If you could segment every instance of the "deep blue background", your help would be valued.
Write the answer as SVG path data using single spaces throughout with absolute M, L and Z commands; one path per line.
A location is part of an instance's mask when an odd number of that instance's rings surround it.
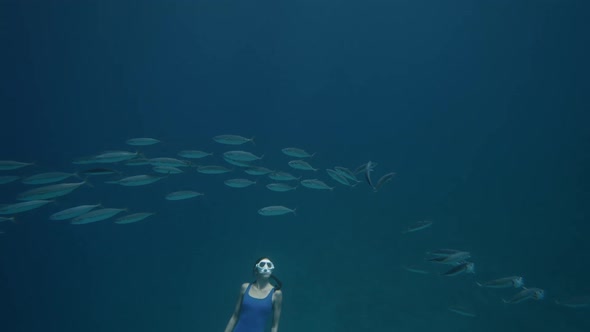
M 0 2 L 0 108 L 1 114 L 0 159 L 36 162 L 34 166 L 4 174 L 28 175 L 44 171 L 73 171 L 82 169 L 70 161 L 105 150 L 130 149 L 124 143 L 127 138 L 147 136 L 163 140 L 159 145 L 140 149 L 147 157 L 174 156 L 181 149 L 200 149 L 216 152 L 210 162 L 221 163 L 219 155 L 228 148 L 212 142 L 211 137 L 228 133 L 254 137 L 257 143 L 243 148 L 265 156 L 263 165 L 288 170 L 280 148 L 297 145 L 317 154 L 311 162 L 323 170 L 314 176 L 327 179 L 323 169 L 339 165 L 353 168 L 369 160 L 377 161 L 376 176 L 395 170 L 397 178 L 376 194 L 363 185 L 321 193 L 301 188 L 286 194 L 268 192 L 262 184 L 240 191 L 223 186 L 223 180 L 243 173 L 209 177 L 193 171 L 141 188 L 110 186 L 97 180 L 49 206 L 17 216 L 18 223 L 0 223 L 0 324 L 7 331 L 221 331 L 230 317 L 240 283 L 249 280 L 251 264 L 259 255 L 271 256 L 286 287 L 281 331 L 377 331 L 390 330 L 493 331 L 554 330 L 582 331 L 590 329 L 587 309 L 575 310 L 554 305 L 557 298 L 590 293 L 589 201 L 590 197 L 589 63 L 588 6 L 585 1 L 319 1 L 4 1 Z M 80 226 L 49 222 L 46 216 L 64 207 L 98 202 L 111 206 L 159 213 L 142 223 L 122 226 L 107 222 Z M 454 247 L 472 251 L 478 275 L 449 278 L 410 274 L 399 266 L 421 262 L 426 251 L 441 247 Z M 500 302 L 512 292 L 479 290 L 472 281 L 514 274 L 523 274 L 529 286 L 546 289 L 547 299 L 510 306 Z M 255 210 L 276 203 L 298 208 L 298 215 L 263 219 Z M 162 198 L 166 192 L 186 188 L 206 192 L 202 199 L 170 203 Z M 0 186 L 1 201 L 10 204 L 25 185 L 14 183 Z M 422 219 L 434 220 L 433 227 L 420 233 L 400 234 L 409 223 Z M 458 304 L 473 309 L 479 316 L 467 319 L 445 309 Z M 148 171 L 117 166 L 128 175 Z

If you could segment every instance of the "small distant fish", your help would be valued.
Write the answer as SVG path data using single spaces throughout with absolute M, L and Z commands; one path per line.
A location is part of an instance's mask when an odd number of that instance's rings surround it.
M 459 252 L 462 252 L 462 250 L 450 249 L 439 249 L 426 253 L 429 255 L 441 257 L 445 257 L 450 255 L 455 254 Z
M 268 177 L 273 180 L 276 181 L 288 181 L 297 180 L 301 177 L 296 177 L 290 173 L 278 171 L 276 172 L 272 172 L 268 174 Z
M 224 184 L 230 187 L 235 188 L 244 188 L 256 184 L 256 182 L 248 179 L 237 178 L 235 179 L 229 179 L 224 181 Z
M 183 170 L 180 169 L 176 167 L 168 166 L 157 166 L 152 168 L 153 171 L 162 174 L 178 174 L 183 173 Z
M 376 189 L 372 182 L 371 176 L 371 172 L 374 170 L 375 164 L 374 164 L 370 161 L 368 161 L 365 167 L 365 179 L 371 188 L 373 188 L 373 190 L 377 190 Z
M 441 275 L 446 276 L 455 276 L 463 273 L 467 273 L 474 274 L 475 272 L 474 263 L 470 262 L 463 262 L 442 273 L 441 274 Z
M 347 168 L 338 166 L 336 166 L 335 165 L 334 170 L 339 173 L 343 176 L 349 180 L 355 182 L 353 183 L 357 183 L 360 182 L 352 171 Z
M 126 166 L 131 166 L 131 167 L 135 166 L 139 166 L 150 165 L 150 160 L 146 158 L 136 158 L 125 161 L 124 164 Z
M 406 265 L 402 266 L 403 269 L 410 272 L 420 274 L 430 274 L 430 272 L 421 268 L 416 267 L 412 266 L 404 266 Z
M 32 189 L 24 192 L 18 195 L 17 198 L 19 200 L 40 200 L 60 197 L 70 193 L 81 186 L 87 183 L 86 181 L 76 183 L 62 183 L 49 185 Z
M 466 308 L 459 306 L 451 306 L 447 308 L 450 311 L 466 317 L 476 317 L 476 314 L 472 311 Z
M 585 308 L 590 306 L 590 296 L 586 295 L 581 295 L 579 296 L 568 297 L 564 298 L 555 300 L 555 303 L 558 305 L 571 308 Z
M 510 287 L 518 288 L 523 287 L 524 283 L 524 278 L 520 276 L 509 276 L 511 277 L 506 277 L 492 280 L 484 282 L 476 282 L 477 285 L 481 287 L 494 288 L 512 288 Z
M 504 303 L 513 304 L 519 303 L 530 299 L 533 300 L 541 300 L 545 297 L 545 293 L 544 290 L 537 288 L 527 288 L 523 287 L 523 290 L 514 295 L 513 297 L 507 300 L 505 298 L 503 301 Z
M 402 232 L 403 234 L 410 233 L 418 231 L 431 227 L 433 223 L 432 221 L 424 220 L 422 221 L 418 221 L 409 226 Z
M 21 183 L 33 185 L 55 183 L 73 176 L 78 177 L 77 173 L 53 172 L 45 172 L 47 173 L 42 173 L 30 176 L 23 179 Z
M 110 175 L 118 173 L 117 171 L 111 169 L 103 168 L 92 168 L 94 169 L 90 169 L 82 171 L 81 174 L 88 176 L 108 175 Z
M 4 222 L 9 221 L 14 222 L 15 220 L 15 218 L 13 217 L 1 217 L 0 215 L 0 222 Z
M 285 192 L 289 191 L 294 190 L 298 187 L 294 186 L 292 186 L 285 183 L 271 183 L 266 185 L 266 188 L 272 191 L 279 192 Z
M 228 163 L 235 166 L 249 168 L 247 167 L 251 167 L 251 166 L 250 162 L 246 161 L 244 161 L 234 160 L 225 156 L 222 158 Z
M 336 181 L 344 185 L 349 186 L 350 186 L 350 184 L 347 178 L 340 173 L 334 170 L 330 169 L 326 169 L 326 171 L 331 178 Z
M 0 206 L 0 215 L 7 215 L 14 214 L 31 210 L 39 208 L 53 201 L 51 200 L 33 200 L 17 203 Z
M 211 156 L 213 153 L 206 152 L 198 150 L 183 150 L 178 153 L 178 156 L 189 159 L 200 159 L 209 156 Z
M 136 176 L 131 176 L 123 178 L 118 180 L 112 181 L 108 181 L 105 183 L 118 184 L 124 186 L 141 186 L 150 184 L 160 180 L 164 178 L 165 176 L 160 177 L 149 175 L 134 175 Z
M 307 158 L 312 157 L 316 154 L 315 153 L 311 154 L 302 149 L 293 147 L 289 147 L 287 148 L 280 149 L 285 155 L 298 158 Z
M 145 219 L 150 216 L 154 215 L 156 213 L 146 212 L 142 212 L 140 213 L 136 213 L 124 216 L 119 218 L 114 221 L 114 223 L 119 224 L 128 224 L 137 222 Z
M 297 214 L 296 213 L 296 209 L 292 209 L 282 206 L 268 206 L 258 210 L 258 213 L 263 216 L 274 216 L 283 215 L 289 213 Z
M 156 144 L 160 142 L 161 141 L 153 138 L 131 138 L 126 141 L 126 144 L 133 146 L 147 146 Z
M 32 165 L 35 163 L 29 163 L 16 161 L 10 160 L 0 160 L 0 170 L 13 170 L 21 168 Z
M 201 196 L 205 195 L 199 192 L 187 190 L 183 190 L 185 191 L 178 191 L 170 193 L 165 196 L 166 200 L 174 201 L 179 200 L 189 199 L 195 197 Z
M 244 172 L 250 175 L 258 176 L 260 175 L 264 175 L 268 174 L 272 172 L 273 171 L 269 169 L 264 167 L 258 166 L 250 166 L 248 169 L 244 170 Z
M 91 162 L 100 163 L 114 163 L 127 160 L 132 159 L 138 156 L 139 154 L 138 152 L 118 151 L 109 151 L 95 156 L 91 158 Z
M 308 179 L 300 181 L 301 185 L 307 188 L 321 190 L 333 190 L 334 188 L 327 185 L 327 184 L 320 180 L 316 179 Z
M 187 167 L 192 166 L 190 162 L 174 158 L 164 157 L 158 157 L 160 158 L 155 158 L 149 159 L 149 164 L 156 167 Z
M 94 210 L 79 216 L 73 219 L 70 223 L 74 225 L 87 224 L 92 223 L 110 218 L 118 214 L 127 210 L 128 209 L 107 208 L 103 208 L 98 210 Z
M 232 160 L 246 162 L 254 161 L 262 159 L 264 155 L 259 157 L 250 152 L 237 150 L 233 150 L 235 151 L 227 151 L 223 153 L 223 156 Z
M 353 173 L 355 174 L 366 173 L 367 169 L 368 163 L 365 163 L 356 168 L 354 172 Z M 371 165 L 373 168 L 377 166 L 378 164 L 374 162 L 371 162 Z
M 213 140 L 218 143 L 222 144 L 231 145 L 240 145 L 245 143 L 250 142 L 254 143 L 254 138 L 247 138 L 237 135 L 219 135 L 214 137 L 213 136 Z
M 63 210 L 53 214 L 48 218 L 51 220 L 65 220 L 74 218 L 89 212 L 94 209 L 101 206 L 101 204 L 96 204 L 92 205 L 81 205 Z
M 288 164 L 289 166 L 295 169 L 302 170 L 317 171 L 318 169 L 312 167 L 308 162 L 301 160 L 292 160 L 288 162 Z
M 375 192 L 379 190 L 380 187 L 384 184 L 390 181 L 394 177 L 396 173 L 395 172 L 391 172 L 384 175 L 380 178 L 374 188 L 374 190 Z
M 21 178 L 19 177 L 21 176 L 14 176 L 10 175 L 12 176 L 0 176 L 0 184 L 7 184 L 15 181 Z
M 221 174 L 231 172 L 232 170 L 222 166 L 208 165 L 206 166 L 200 166 L 197 168 L 197 172 L 204 174 Z
M 436 256 L 432 258 L 430 258 L 427 260 L 434 263 L 449 264 L 456 264 L 465 260 L 471 257 L 470 252 L 461 251 L 449 255 L 443 256 Z

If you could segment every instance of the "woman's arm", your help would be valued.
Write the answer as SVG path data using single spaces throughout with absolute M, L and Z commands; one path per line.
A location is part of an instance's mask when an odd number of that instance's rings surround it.
M 277 290 L 273 295 L 273 318 L 272 323 L 271 332 L 278 332 L 278 329 L 281 312 L 282 303 L 283 295 L 282 297 L 282 292 L 281 290 Z
M 248 285 L 247 283 L 244 283 L 241 288 L 237 303 L 233 313 L 225 329 L 225 332 L 232 332 L 238 320 L 241 307 L 242 300 L 246 289 L 247 289 Z

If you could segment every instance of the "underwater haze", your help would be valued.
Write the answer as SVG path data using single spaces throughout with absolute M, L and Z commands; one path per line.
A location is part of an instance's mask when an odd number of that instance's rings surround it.
M 0 2 L 0 115 L 0 325 L 3 332 L 223 331 L 234 309 L 241 283 L 253 281 L 252 267 L 258 257 L 267 256 L 276 264 L 275 275 L 284 283 L 280 332 L 439 331 L 590 331 L 590 132 L 589 61 L 590 4 L 586 1 L 543 0 L 531 1 L 341 0 L 247 1 L 213 0 L 78 1 L 6 0 Z M 91 210 L 118 209 L 102 219 L 87 213 L 57 221 L 54 214 L 81 205 L 98 205 Z M 190 190 L 195 196 L 172 200 L 168 194 Z M 268 206 L 282 206 L 281 215 L 264 215 Z M 285 148 L 299 148 L 313 156 L 289 155 Z M 279 171 L 290 173 L 295 180 L 276 180 Z M 207 152 L 200 158 L 180 152 L 188 150 Z M 135 213 L 154 213 L 128 220 Z M 272 173 L 255 175 L 263 167 Z M 62 179 L 52 172 L 69 173 Z

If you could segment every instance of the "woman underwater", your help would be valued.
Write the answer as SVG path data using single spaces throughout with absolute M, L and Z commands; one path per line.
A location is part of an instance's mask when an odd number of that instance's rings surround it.
M 275 267 L 273 263 L 266 257 L 262 257 L 256 261 L 253 270 L 256 280 L 251 283 L 245 283 L 241 286 L 240 293 L 235 309 L 225 329 L 225 332 L 263 332 L 267 324 L 269 318 L 272 314 L 271 332 L 278 332 L 282 300 L 281 281 L 271 274 Z M 278 284 L 275 286 L 270 283 L 271 278 Z

